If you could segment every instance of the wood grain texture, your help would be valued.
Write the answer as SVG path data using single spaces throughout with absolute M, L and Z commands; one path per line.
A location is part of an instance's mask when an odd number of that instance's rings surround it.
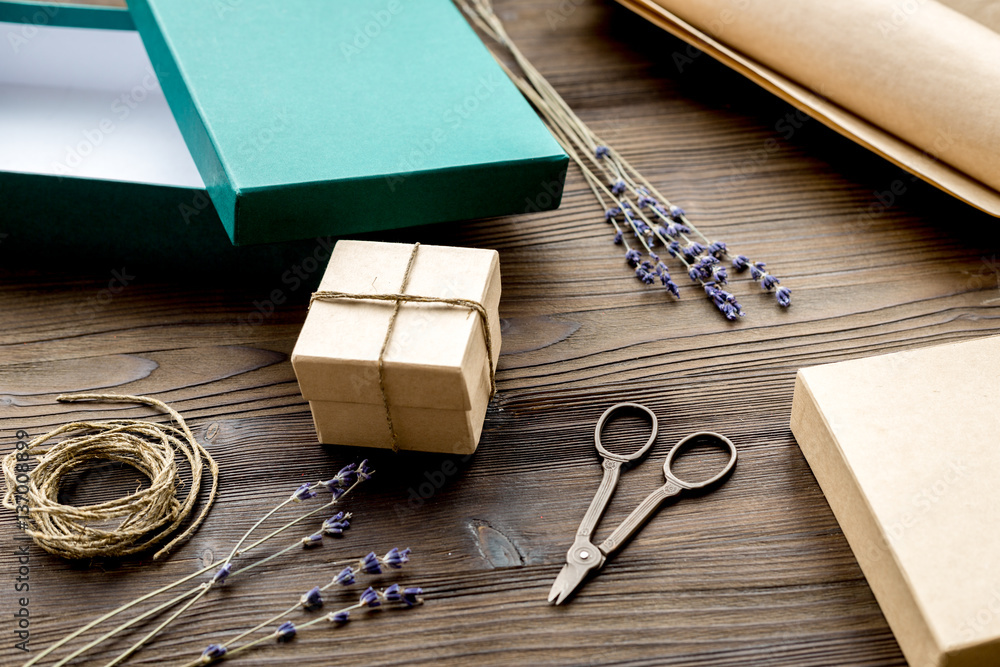
M 112 298 L 98 298 L 119 262 L 90 257 L 78 267 L 51 266 L 42 246 L 31 256 L 0 256 L 0 452 L 11 451 L 19 428 L 34 436 L 72 419 L 150 416 L 127 406 L 59 405 L 57 392 L 91 388 L 158 397 L 180 410 L 221 466 L 221 496 L 203 528 L 167 562 L 68 563 L 30 547 L 31 647 L 36 651 L 95 615 L 219 558 L 252 521 L 302 482 L 328 476 L 346 462 L 370 454 L 379 475 L 347 505 L 357 517 L 349 533 L 315 551 L 289 555 L 226 587 L 136 656 L 132 664 L 161 664 L 198 654 L 205 645 L 257 623 L 333 575 L 332 562 L 397 545 L 413 547 L 415 559 L 402 572 L 379 579 L 424 586 L 428 603 L 409 612 L 382 612 L 341 628 L 306 631 L 290 646 L 264 648 L 240 659 L 243 664 L 416 665 L 904 665 L 900 651 L 788 427 L 795 370 L 803 366 L 984 335 L 1000 330 L 996 221 L 946 197 L 813 122 L 781 123 L 794 110 L 608 1 L 496 0 L 510 33 L 577 112 L 712 235 L 771 267 L 793 291 L 794 306 L 785 312 L 746 281 L 733 286 L 749 314 L 733 326 L 721 319 L 693 285 L 682 285 L 680 303 L 632 279 L 582 178 L 571 170 L 562 207 L 555 212 L 424 228 L 368 237 L 499 249 L 504 285 L 500 315 L 506 320 L 496 399 L 490 407 L 479 452 L 467 459 L 319 446 L 288 359 L 305 314 L 308 289 L 292 290 L 264 270 L 253 280 L 158 270 L 142 253 L 125 259 L 137 278 Z M 734 440 L 742 457 L 733 477 L 717 492 L 667 505 L 570 605 L 551 608 L 545 598 L 602 473 L 591 440 L 594 422 L 608 404 L 637 399 L 658 412 L 662 433 L 647 463 L 626 472 L 596 536 L 602 539 L 662 478 L 659 464 L 672 442 L 697 429 L 716 430 Z M 0 665 L 19 664 L 11 633 L 17 569 L 13 516 L 0 515 Z M 273 289 L 284 289 L 289 300 L 255 326 L 239 325 Z M 102 646 L 79 664 L 99 664 L 128 644 L 121 638 Z M 897 180 L 906 188 L 889 207 L 875 199 Z M 678 66 L 675 53 L 694 57 Z

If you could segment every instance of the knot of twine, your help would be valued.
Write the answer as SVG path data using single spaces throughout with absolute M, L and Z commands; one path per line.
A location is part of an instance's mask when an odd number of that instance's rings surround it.
M 2 468 L 7 488 L 2 501 L 3 506 L 18 513 L 27 526 L 25 531 L 37 544 L 50 553 L 72 559 L 123 556 L 140 552 L 160 543 L 174 533 L 191 513 L 198 498 L 206 463 L 212 478 L 210 495 L 201 512 L 185 530 L 156 552 L 154 560 L 166 554 L 193 534 L 204 520 L 215 499 L 218 482 L 218 466 L 212 457 L 197 441 L 180 414 L 159 400 L 146 397 L 109 394 L 58 395 L 59 402 L 94 401 L 146 404 L 169 414 L 179 427 L 139 420 L 81 421 L 69 423 L 30 441 L 24 449 L 14 451 L 3 458 Z M 94 460 L 121 462 L 149 477 L 150 486 L 118 499 L 79 507 L 61 504 L 58 499 L 62 478 Z M 178 475 L 177 451 L 189 462 L 192 480 L 183 501 L 178 498 L 177 487 L 185 485 Z M 63 433 L 82 432 L 53 444 L 45 445 L 47 441 Z M 38 456 L 38 464 L 29 472 L 25 472 L 27 456 Z
M 420 243 L 414 243 L 398 293 L 387 294 L 350 293 L 338 291 L 317 291 L 311 295 L 309 307 L 316 301 L 333 301 L 341 299 L 360 300 L 393 301 L 394 305 L 379 354 L 377 364 L 379 385 L 393 452 L 398 452 L 399 448 L 398 438 L 392 420 L 389 402 L 385 386 L 384 359 L 391 337 L 397 315 L 403 302 L 420 303 L 436 303 L 469 308 L 478 314 L 483 330 L 489 369 L 491 399 L 496 394 L 495 365 L 493 359 L 493 343 L 490 330 L 487 310 L 479 301 L 461 298 L 433 297 L 405 294 Z

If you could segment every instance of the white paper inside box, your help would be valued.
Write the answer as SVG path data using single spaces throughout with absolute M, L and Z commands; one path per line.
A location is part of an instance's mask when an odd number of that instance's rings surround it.
M 470 308 L 448 304 L 402 302 L 383 359 L 384 386 L 400 448 L 428 451 L 473 452 L 481 434 L 490 388 L 486 341 L 480 316 Z M 303 397 L 309 400 L 320 440 L 324 443 L 382 447 L 391 446 L 379 378 L 378 360 L 394 305 L 391 301 L 337 299 L 313 303 L 291 358 Z M 488 314 L 494 365 L 499 357 L 500 339 L 499 315 L 500 279 L 498 253 L 488 250 L 421 245 L 416 253 L 405 293 L 418 296 L 467 299 L 482 303 Z M 414 245 L 340 240 L 334 250 L 319 290 L 363 294 L 398 294 Z

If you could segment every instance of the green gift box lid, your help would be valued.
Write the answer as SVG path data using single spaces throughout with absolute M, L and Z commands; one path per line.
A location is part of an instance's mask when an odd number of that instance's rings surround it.
M 220 217 L 234 245 L 386 229 L 419 224 L 557 208 L 568 159 L 529 104 L 509 80 L 450 0 L 129 0 L 130 11 L 172 111 Z

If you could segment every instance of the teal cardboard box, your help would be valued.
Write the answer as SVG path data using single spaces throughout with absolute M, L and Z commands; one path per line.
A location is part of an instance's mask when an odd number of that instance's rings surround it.
M 558 207 L 568 159 L 527 102 L 500 69 L 451 0 L 131 0 L 129 8 L 167 100 L 221 220 L 235 245 L 386 229 L 419 224 Z

